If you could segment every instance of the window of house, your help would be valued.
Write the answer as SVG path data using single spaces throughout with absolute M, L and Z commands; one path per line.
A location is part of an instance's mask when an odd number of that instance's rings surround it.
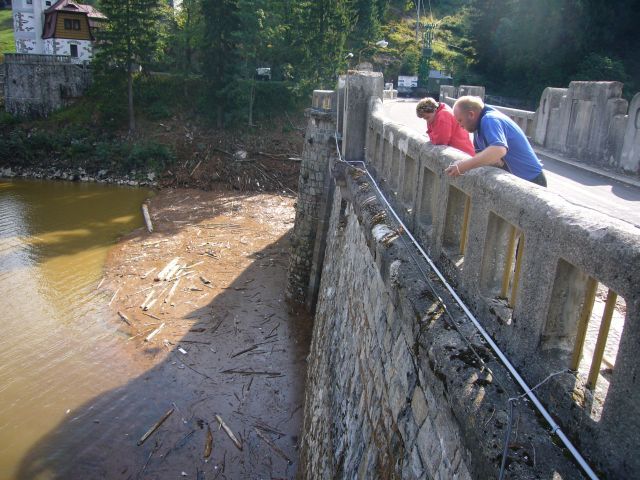
M 78 57 L 78 46 L 74 44 L 71 44 L 70 47 L 70 53 L 71 57 Z
M 80 20 L 72 19 L 64 19 L 64 28 L 67 30 L 79 30 L 81 29 L 80 24 Z
M 47 6 L 51 6 L 51 1 L 45 1 L 45 5 Z
M 34 0 L 26 0 L 26 4 L 28 5 L 32 5 L 33 1 Z

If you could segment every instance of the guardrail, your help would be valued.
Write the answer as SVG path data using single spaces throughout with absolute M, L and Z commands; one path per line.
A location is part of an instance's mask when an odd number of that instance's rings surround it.
M 636 435 L 640 420 L 640 393 L 636 378 L 640 378 L 640 361 L 636 353 L 640 338 L 640 234 L 636 227 L 595 212 L 572 205 L 549 191 L 496 169 L 486 168 L 475 170 L 455 179 L 444 176 L 443 171 L 450 163 L 467 155 L 452 148 L 432 145 L 416 132 L 388 121 L 384 116 L 380 100 L 371 100 L 366 139 L 366 161 L 394 207 L 424 248 L 455 281 L 461 294 L 476 312 L 486 328 L 520 368 L 523 377 L 533 385 L 557 370 L 574 370 L 573 374 L 556 377 L 541 389 L 541 396 L 569 433 L 580 438 L 580 443 L 603 469 L 624 474 L 640 467 L 633 452 L 640 444 Z M 530 122 L 534 113 L 508 109 L 524 121 Z M 613 357 L 602 370 L 604 352 L 607 345 Z M 619 341 L 617 346 L 609 339 L 611 332 Z M 611 331 L 612 321 L 621 324 Z M 598 301 L 598 290 L 606 300 Z

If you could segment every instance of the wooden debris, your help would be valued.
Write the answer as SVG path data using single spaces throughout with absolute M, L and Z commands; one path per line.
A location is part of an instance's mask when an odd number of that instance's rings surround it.
M 181 347 L 178 347 L 178 350 L 181 354 L 186 355 L 187 353 L 188 352 Z
M 105 277 L 103 277 L 100 281 L 96 288 L 96 290 L 99 290 L 101 286 L 105 280 Z
M 183 267 L 182 265 L 176 264 L 166 273 L 163 280 L 168 281 L 170 281 L 172 277 L 178 273 Z
M 148 232 L 151 233 L 153 232 L 153 228 L 152 223 L 147 204 L 143 202 L 142 207 L 142 209 L 143 215 Z
M 108 304 L 110 306 L 120 290 L 120 289 L 119 287 L 113 295 L 111 299 Z
M 164 328 L 165 324 L 164 321 L 159 327 L 152 332 L 146 337 L 145 338 L 145 342 L 147 342 L 149 341 L 155 336 Z
M 220 372 L 226 374 L 237 374 L 246 376 L 247 375 L 259 375 L 278 376 L 282 376 L 282 372 L 268 371 L 262 371 L 244 370 L 240 370 L 228 369 Z
M 232 357 L 229 358 L 234 358 L 243 354 L 249 352 L 258 348 L 258 345 L 254 345 L 250 347 L 240 351 L 230 356 Z
M 173 286 L 169 292 L 169 293 L 165 299 L 164 298 L 164 303 L 169 303 L 179 284 L 181 279 L 179 277 L 178 279 Z
M 198 169 L 202 162 L 202 161 L 201 159 L 193 169 L 190 174 L 190 176 L 193 176 L 194 172 Z
M 199 265 L 205 262 L 203 261 L 198 261 L 198 262 L 188 265 L 184 267 L 185 271 L 187 269 L 195 268 L 194 267 Z
M 143 302 L 140 306 L 141 309 L 146 310 L 146 308 L 145 308 L 152 298 L 154 294 L 154 291 L 151 291 L 147 296 Z
M 203 276 L 199 276 L 200 280 L 206 285 L 210 285 L 212 283 L 211 280 L 208 279 Z
M 163 321 L 160 318 L 152 314 L 148 313 L 144 311 L 142 313 L 147 316 L 156 320 Z
M 263 440 L 268 445 L 280 456 L 287 461 L 287 462 L 290 466 L 293 463 L 291 459 L 276 445 L 265 435 L 256 428 L 254 429 L 259 438 Z
M 120 311 L 117 312 L 117 313 L 120 317 L 127 325 L 131 326 L 131 324 L 128 318 L 125 314 Z
M 152 272 L 156 270 L 156 267 L 154 267 L 140 277 L 140 279 L 146 279 L 148 275 L 152 273 Z
M 213 440 L 211 429 L 209 424 L 207 424 L 207 434 L 204 452 L 204 458 L 207 459 L 209 458 L 212 452 Z
M 142 445 L 169 417 L 174 411 L 174 406 L 168 411 L 166 412 L 162 418 L 151 427 L 149 429 L 140 439 L 137 443 L 138 446 Z
M 177 263 L 180 258 L 181 257 L 176 257 L 167 264 L 158 274 L 155 278 L 156 281 L 164 281 L 169 270 L 173 268 L 173 266 Z
M 216 415 L 216 418 L 222 428 L 232 441 L 236 447 L 237 448 L 241 451 L 243 450 L 242 443 L 238 441 L 238 440 L 231 430 L 222 419 L 219 415 Z

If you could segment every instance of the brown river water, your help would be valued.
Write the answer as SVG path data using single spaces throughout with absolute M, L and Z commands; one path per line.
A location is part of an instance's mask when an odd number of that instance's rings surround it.
M 59 423 L 73 421 L 75 408 L 106 391 L 121 386 L 141 371 L 135 362 L 127 362 L 123 335 L 118 331 L 109 308 L 110 293 L 98 289 L 107 253 L 118 238 L 143 224 L 140 203 L 152 193 L 144 189 L 81 183 L 10 180 L 0 180 L 0 345 L 0 479 L 14 479 L 24 457 L 39 440 L 54 431 Z

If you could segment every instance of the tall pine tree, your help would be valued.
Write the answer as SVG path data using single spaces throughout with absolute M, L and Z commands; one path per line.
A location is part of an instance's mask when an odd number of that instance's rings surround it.
M 237 0 L 202 0 L 202 12 L 204 16 L 203 69 L 208 81 L 208 106 L 215 109 L 215 115 L 218 127 L 224 127 L 224 115 L 228 103 L 227 96 L 233 86 L 233 81 L 240 67 L 240 59 L 237 48 L 238 33 L 241 27 L 238 9 Z
M 157 51 L 159 36 L 158 23 L 161 15 L 160 0 L 101 0 L 100 9 L 108 18 L 107 25 L 98 31 L 99 48 L 96 55 L 95 66 L 98 74 L 109 74 L 113 72 L 126 76 L 127 86 L 129 132 L 135 131 L 135 119 L 133 89 L 133 81 L 134 67 L 138 65 L 143 67 L 151 62 Z

